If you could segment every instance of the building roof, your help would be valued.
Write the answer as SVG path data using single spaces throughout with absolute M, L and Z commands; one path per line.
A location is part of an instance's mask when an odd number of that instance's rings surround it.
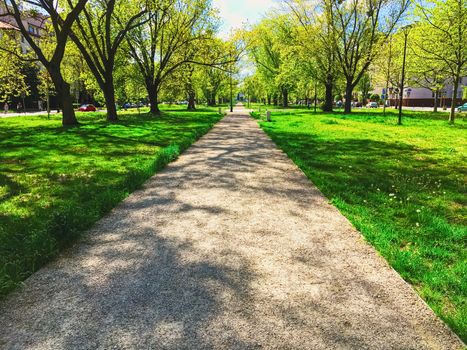
M 19 31 L 19 28 L 11 24 L 6 22 L 0 21 L 0 29 L 3 30 L 15 30 Z

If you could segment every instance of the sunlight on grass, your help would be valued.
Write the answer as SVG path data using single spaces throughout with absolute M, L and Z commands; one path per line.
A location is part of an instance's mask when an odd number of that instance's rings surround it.
M 272 111 L 272 123 L 260 121 L 261 126 L 332 202 L 378 250 L 401 275 L 408 280 L 429 304 L 463 339 L 467 341 L 467 236 L 466 185 L 467 181 L 466 154 L 466 121 L 460 118 L 454 126 L 447 123 L 447 114 L 407 112 L 403 120 L 404 125 L 397 126 L 394 111 L 389 110 L 386 117 L 379 111 L 362 110 L 352 115 L 345 115 L 338 113 L 314 113 L 303 109 L 292 109 L 285 111 Z
M 82 232 L 138 187 L 156 171 L 175 158 L 198 138 L 209 130 L 221 117 L 211 109 L 187 112 L 176 106 L 171 108 L 167 105 L 165 113 L 157 117 L 132 111 L 121 111 L 119 123 L 108 124 L 103 113 L 88 113 L 77 116 L 82 125 L 78 128 L 66 129 L 61 128 L 60 116 L 54 116 L 48 121 L 46 116 L 22 117 L 0 119 L 0 295 L 5 293 L 48 260 L 55 256 L 60 248 L 73 240 Z

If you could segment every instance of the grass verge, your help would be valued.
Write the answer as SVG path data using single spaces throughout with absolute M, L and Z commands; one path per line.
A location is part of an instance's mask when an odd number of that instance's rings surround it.
M 467 180 L 466 153 L 466 119 L 459 118 L 454 125 L 448 125 L 446 113 L 405 112 L 402 126 L 396 125 L 396 115 L 390 109 L 386 117 L 378 110 L 362 110 L 350 115 L 335 113 L 313 113 L 307 110 L 292 109 L 272 112 L 272 122 L 259 121 L 261 126 L 273 140 L 302 170 L 363 235 L 414 288 L 431 307 L 463 340 L 467 342 L 467 233 L 466 186 Z M 258 113 L 252 113 L 255 118 L 260 119 Z
M 189 112 L 176 108 L 156 117 L 131 111 L 121 112 L 119 122 L 110 124 L 106 122 L 102 113 L 92 113 L 77 115 L 82 124 L 79 128 L 65 129 L 61 127 L 59 116 L 54 116 L 49 120 L 44 116 L 0 118 L 0 296 L 4 295 L 46 262 L 55 257 L 60 249 L 71 242 L 130 193 L 141 186 L 148 178 L 175 158 L 214 125 L 222 117 L 211 109 Z

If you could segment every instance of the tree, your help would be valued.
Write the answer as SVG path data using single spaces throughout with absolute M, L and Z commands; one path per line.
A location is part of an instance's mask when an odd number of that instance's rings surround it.
M 50 110 L 51 112 L 50 103 L 50 97 L 51 95 L 55 95 L 55 91 L 53 89 L 53 83 L 47 70 L 43 69 L 39 70 L 40 83 L 38 87 L 39 93 L 41 97 L 45 98 L 46 102 L 46 106 L 47 116 L 48 120 L 50 117 Z
M 126 64 L 118 64 L 119 68 L 115 70 L 114 74 L 115 92 L 118 104 L 122 105 L 127 102 L 132 102 L 140 105 L 142 101 L 146 101 L 146 91 L 144 87 L 144 81 L 136 64 L 127 61 Z M 122 55 L 119 55 L 120 59 L 123 61 Z
M 19 58 L 22 54 L 19 49 L 16 51 L 16 55 L 11 55 L 11 53 L 0 49 L 0 103 L 9 102 L 10 97 L 17 97 L 28 93 L 29 89 L 26 83 L 26 77 L 23 69 L 25 64 L 24 60 Z M 9 47 L 13 50 L 18 47 L 16 40 L 15 32 L 11 33 L 6 33 L 0 36 L 1 47 Z
M 73 29 L 69 35 L 80 51 L 103 93 L 107 110 L 107 121 L 117 121 L 117 116 L 114 85 L 114 72 L 117 52 L 127 33 L 144 23 L 142 19 L 147 12 L 144 6 L 138 6 L 138 3 L 122 0 L 97 0 L 88 3 L 76 20 Z M 145 21 L 150 20 L 146 17 Z
M 345 79 L 345 103 L 344 113 L 351 113 L 352 92 L 356 86 L 374 60 L 382 43 L 387 39 L 409 6 L 409 0 L 323 0 L 323 7 L 329 7 L 329 12 L 332 19 L 332 29 L 336 55 Z
M 227 56 L 229 49 L 228 45 L 219 39 L 215 39 L 207 42 L 207 46 L 199 59 L 203 64 L 199 72 L 198 77 L 203 95 L 206 99 L 209 106 L 213 106 L 216 105 L 216 97 L 221 89 L 227 82 L 229 77 L 228 70 L 230 61 Z M 219 63 L 217 64 L 209 64 L 211 63 Z
M 283 107 L 287 107 L 289 92 L 293 88 L 295 81 L 294 68 L 292 59 L 294 51 L 293 45 L 284 45 L 293 41 L 293 25 L 287 16 L 281 15 L 265 19 L 251 30 L 247 36 L 248 45 L 250 56 L 255 63 L 259 74 L 265 82 L 268 104 L 270 103 L 271 95 L 275 105 L 277 104 L 279 95 L 280 95 Z
M 362 104 L 365 106 L 367 103 L 369 92 L 372 89 L 371 84 L 371 79 L 369 74 L 365 73 L 362 77 L 357 85 L 358 88 L 361 93 L 362 97 Z
M 419 56 L 415 53 L 413 58 L 416 62 L 413 66 L 412 74 L 409 80 L 413 83 L 413 85 L 428 89 L 433 92 L 434 99 L 434 103 L 433 112 L 437 112 L 440 96 L 441 92 L 447 81 L 446 76 L 446 68 L 439 65 L 439 61 L 430 60 L 426 60 Z
M 417 40 L 416 45 L 418 56 L 426 60 L 446 73 L 451 77 L 453 83 L 451 108 L 450 112 L 449 121 L 454 124 L 455 116 L 455 110 L 458 94 L 460 79 L 463 75 L 467 74 L 467 6 L 466 0 L 428 0 L 418 4 L 416 13 L 419 21 L 419 32 L 423 34 L 423 40 Z
M 213 31 L 213 17 L 210 3 L 204 0 L 191 1 L 187 0 L 151 0 L 148 5 L 147 21 L 143 25 L 131 30 L 127 37 L 129 53 L 138 66 L 144 79 L 149 99 L 151 113 L 156 114 L 160 113 L 158 106 L 158 95 L 165 79 L 180 66 L 189 63 L 197 63 L 195 59 L 197 44 L 205 40 L 211 40 Z
M 298 42 L 302 44 L 301 59 L 304 65 L 304 70 L 308 72 L 311 77 L 325 87 L 324 103 L 322 107 L 323 111 L 332 111 L 333 105 L 333 90 L 335 86 L 338 74 L 337 69 L 337 58 L 333 39 L 332 24 L 332 18 L 329 6 L 320 7 L 320 4 L 301 0 L 292 0 L 287 2 L 292 11 L 296 17 L 302 29 L 298 31 Z
M 384 111 L 386 107 L 386 102 L 391 91 L 394 94 L 398 93 L 404 88 L 401 86 L 402 78 L 403 53 L 404 43 L 404 30 L 399 30 L 391 35 L 382 45 L 375 60 L 373 62 L 371 68 L 373 74 L 372 77 L 375 82 L 378 83 L 384 84 L 385 88 Z M 408 51 L 406 56 L 405 71 L 405 76 L 413 78 L 416 74 L 414 56 L 411 51 Z M 397 96 L 395 106 L 397 108 L 402 101 L 399 101 Z M 407 40 L 411 41 L 411 34 Z
M 36 58 L 47 70 L 54 85 L 58 100 L 62 109 L 62 122 L 63 126 L 75 126 L 79 124 L 75 116 L 72 98 L 70 92 L 70 85 L 63 77 L 61 69 L 61 64 L 63 59 L 66 46 L 73 24 L 86 4 L 87 0 L 78 0 L 73 4 L 64 12 L 55 0 L 28 0 L 27 3 L 30 8 L 26 14 L 22 9 L 21 3 L 16 0 L 3 0 L 4 5 L 6 10 L 5 15 L 10 16 L 14 19 L 16 25 L 31 49 L 35 54 Z M 52 51 L 49 53 L 44 52 L 41 47 L 34 34 L 30 33 L 22 20 L 25 15 L 35 17 L 46 25 L 47 31 L 41 40 L 53 40 L 55 44 Z M 17 56 L 15 52 L 8 48 L 2 47 L 2 50 L 5 50 Z

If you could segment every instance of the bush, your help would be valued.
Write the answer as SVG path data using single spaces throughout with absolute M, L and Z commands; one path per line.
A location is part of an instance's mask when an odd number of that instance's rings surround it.
M 370 98 L 372 101 L 379 102 L 380 100 L 380 96 L 377 94 L 372 94 L 371 96 L 370 94 Z

